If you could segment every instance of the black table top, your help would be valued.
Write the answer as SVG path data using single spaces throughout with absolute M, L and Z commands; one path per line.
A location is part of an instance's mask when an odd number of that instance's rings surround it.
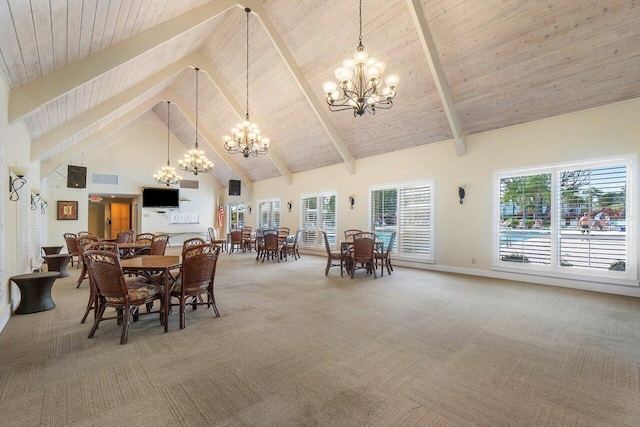
M 59 275 L 59 272 L 41 272 L 37 273 L 31 273 L 19 275 L 14 276 L 10 277 L 10 280 L 14 280 L 16 279 L 20 280 L 24 280 L 40 278 L 49 278 L 56 277 L 56 279 Z

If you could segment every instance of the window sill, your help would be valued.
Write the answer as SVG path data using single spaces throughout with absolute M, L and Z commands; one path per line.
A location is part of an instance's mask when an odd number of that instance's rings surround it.
M 577 281 L 590 282 L 606 285 L 614 285 L 634 287 L 639 287 L 640 284 L 636 278 L 623 277 L 622 273 L 619 277 L 614 277 L 617 275 L 603 275 L 571 274 L 550 270 L 540 270 L 525 268 L 512 267 L 500 265 L 493 265 L 491 270 L 495 271 L 511 273 L 528 276 L 538 276 L 543 277 Z

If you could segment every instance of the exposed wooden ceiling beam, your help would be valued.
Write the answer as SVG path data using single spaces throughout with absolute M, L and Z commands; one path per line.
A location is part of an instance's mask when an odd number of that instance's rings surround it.
M 450 88 L 448 84 L 427 24 L 421 4 L 421 0 L 406 0 L 411 15 L 434 80 L 453 134 L 454 144 L 458 156 L 463 156 L 467 154 L 466 139 L 466 134 L 463 129 L 455 106 Z
M 104 118 L 113 112 L 123 107 L 174 76 L 186 68 L 197 62 L 202 56 L 198 53 L 185 57 L 123 92 L 104 102 L 92 109 L 80 115 L 36 139 L 31 143 L 31 161 L 36 160 L 65 141 Z
M 20 87 L 11 90 L 9 96 L 8 118 L 10 125 L 33 113 L 42 106 L 121 65 L 173 39 L 222 13 L 238 3 L 233 0 L 212 0 L 207 3 L 178 16 L 139 33 L 121 42 L 109 47 Z
M 282 59 L 296 81 L 317 117 L 331 139 L 343 160 L 350 174 L 355 174 L 355 160 L 346 144 L 331 121 L 327 112 L 327 106 L 322 104 L 318 99 L 310 85 L 294 59 L 281 36 L 259 2 L 252 0 L 244 0 L 245 5 L 251 8 L 253 13 L 257 16 L 262 25 Z
M 207 74 L 215 86 L 240 119 L 241 120 L 245 120 L 245 111 L 233 96 L 226 86 L 204 57 L 199 52 L 193 53 L 200 56 L 198 63 L 200 64 L 199 68 Z M 283 176 L 288 184 L 292 184 L 292 174 L 277 155 L 270 149 L 267 154 L 268 156 Z
M 41 177 L 45 177 L 61 166 L 65 165 L 71 159 L 75 156 L 89 149 L 106 137 L 114 133 L 154 107 L 157 103 L 162 102 L 164 93 L 153 97 L 101 129 L 97 131 L 55 156 L 48 159 L 41 163 Z
M 232 160 L 230 154 L 207 132 L 200 127 L 198 127 L 199 134 L 206 140 L 209 145 L 241 181 L 246 184 L 249 189 L 253 190 L 253 183 L 249 179 L 235 164 Z M 180 103 L 176 100 L 180 99 L 174 92 L 169 89 L 163 92 L 167 99 L 171 101 L 181 112 L 188 121 L 195 127 L 195 116 L 187 112 L 186 109 L 180 107 Z

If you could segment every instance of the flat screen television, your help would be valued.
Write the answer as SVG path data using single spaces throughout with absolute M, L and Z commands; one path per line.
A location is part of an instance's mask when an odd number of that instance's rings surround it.
M 163 188 L 143 188 L 142 193 L 142 206 L 145 208 L 159 207 L 168 208 L 179 208 L 179 189 Z

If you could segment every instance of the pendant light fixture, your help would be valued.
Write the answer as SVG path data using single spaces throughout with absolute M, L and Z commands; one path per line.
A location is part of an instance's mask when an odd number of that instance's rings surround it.
M 179 160 L 179 169 L 198 175 L 198 173 L 207 173 L 211 171 L 213 167 L 213 163 L 207 159 L 204 152 L 198 148 L 198 111 L 198 82 L 199 68 L 195 68 L 196 74 L 196 98 L 195 109 L 196 113 L 195 118 L 195 149 L 188 151 L 183 160 Z
M 382 81 L 382 75 L 385 69 L 385 63 L 374 57 L 369 58 L 362 43 L 362 0 L 360 0 L 359 11 L 359 44 L 353 59 L 347 59 L 343 62 L 343 66 L 336 69 L 334 73 L 339 83 L 329 82 L 324 83 L 323 88 L 326 95 L 326 101 L 331 111 L 339 111 L 348 110 L 353 111 L 354 117 L 366 113 L 375 114 L 376 109 L 390 109 L 393 105 L 392 101 L 396 94 L 396 87 L 399 79 L 398 75 L 388 75 L 384 80 L 386 87 L 382 90 L 382 94 L 378 95 L 378 89 Z
M 179 184 L 182 179 L 182 177 L 176 173 L 175 168 L 170 166 L 170 157 L 169 153 L 170 139 L 170 106 L 171 102 L 167 100 L 167 164 L 160 169 L 154 176 L 154 181 L 158 183 L 165 184 L 169 186 L 173 184 Z
M 269 146 L 269 139 L 263 137 L 257 123 L 250 123 L 249 106 L 249 17 L 251 10 L 250 8 L 244 8 L 247 15 L 246 46 L 246 99 L 247 99 L 245 120 L 235 126 L 231 131 L 231 136 L 223 136 L 225 150 L 232 154 L 241 153 L 246 159 L 250 156 L 256 156 L 260 154 L 267 154 Z

